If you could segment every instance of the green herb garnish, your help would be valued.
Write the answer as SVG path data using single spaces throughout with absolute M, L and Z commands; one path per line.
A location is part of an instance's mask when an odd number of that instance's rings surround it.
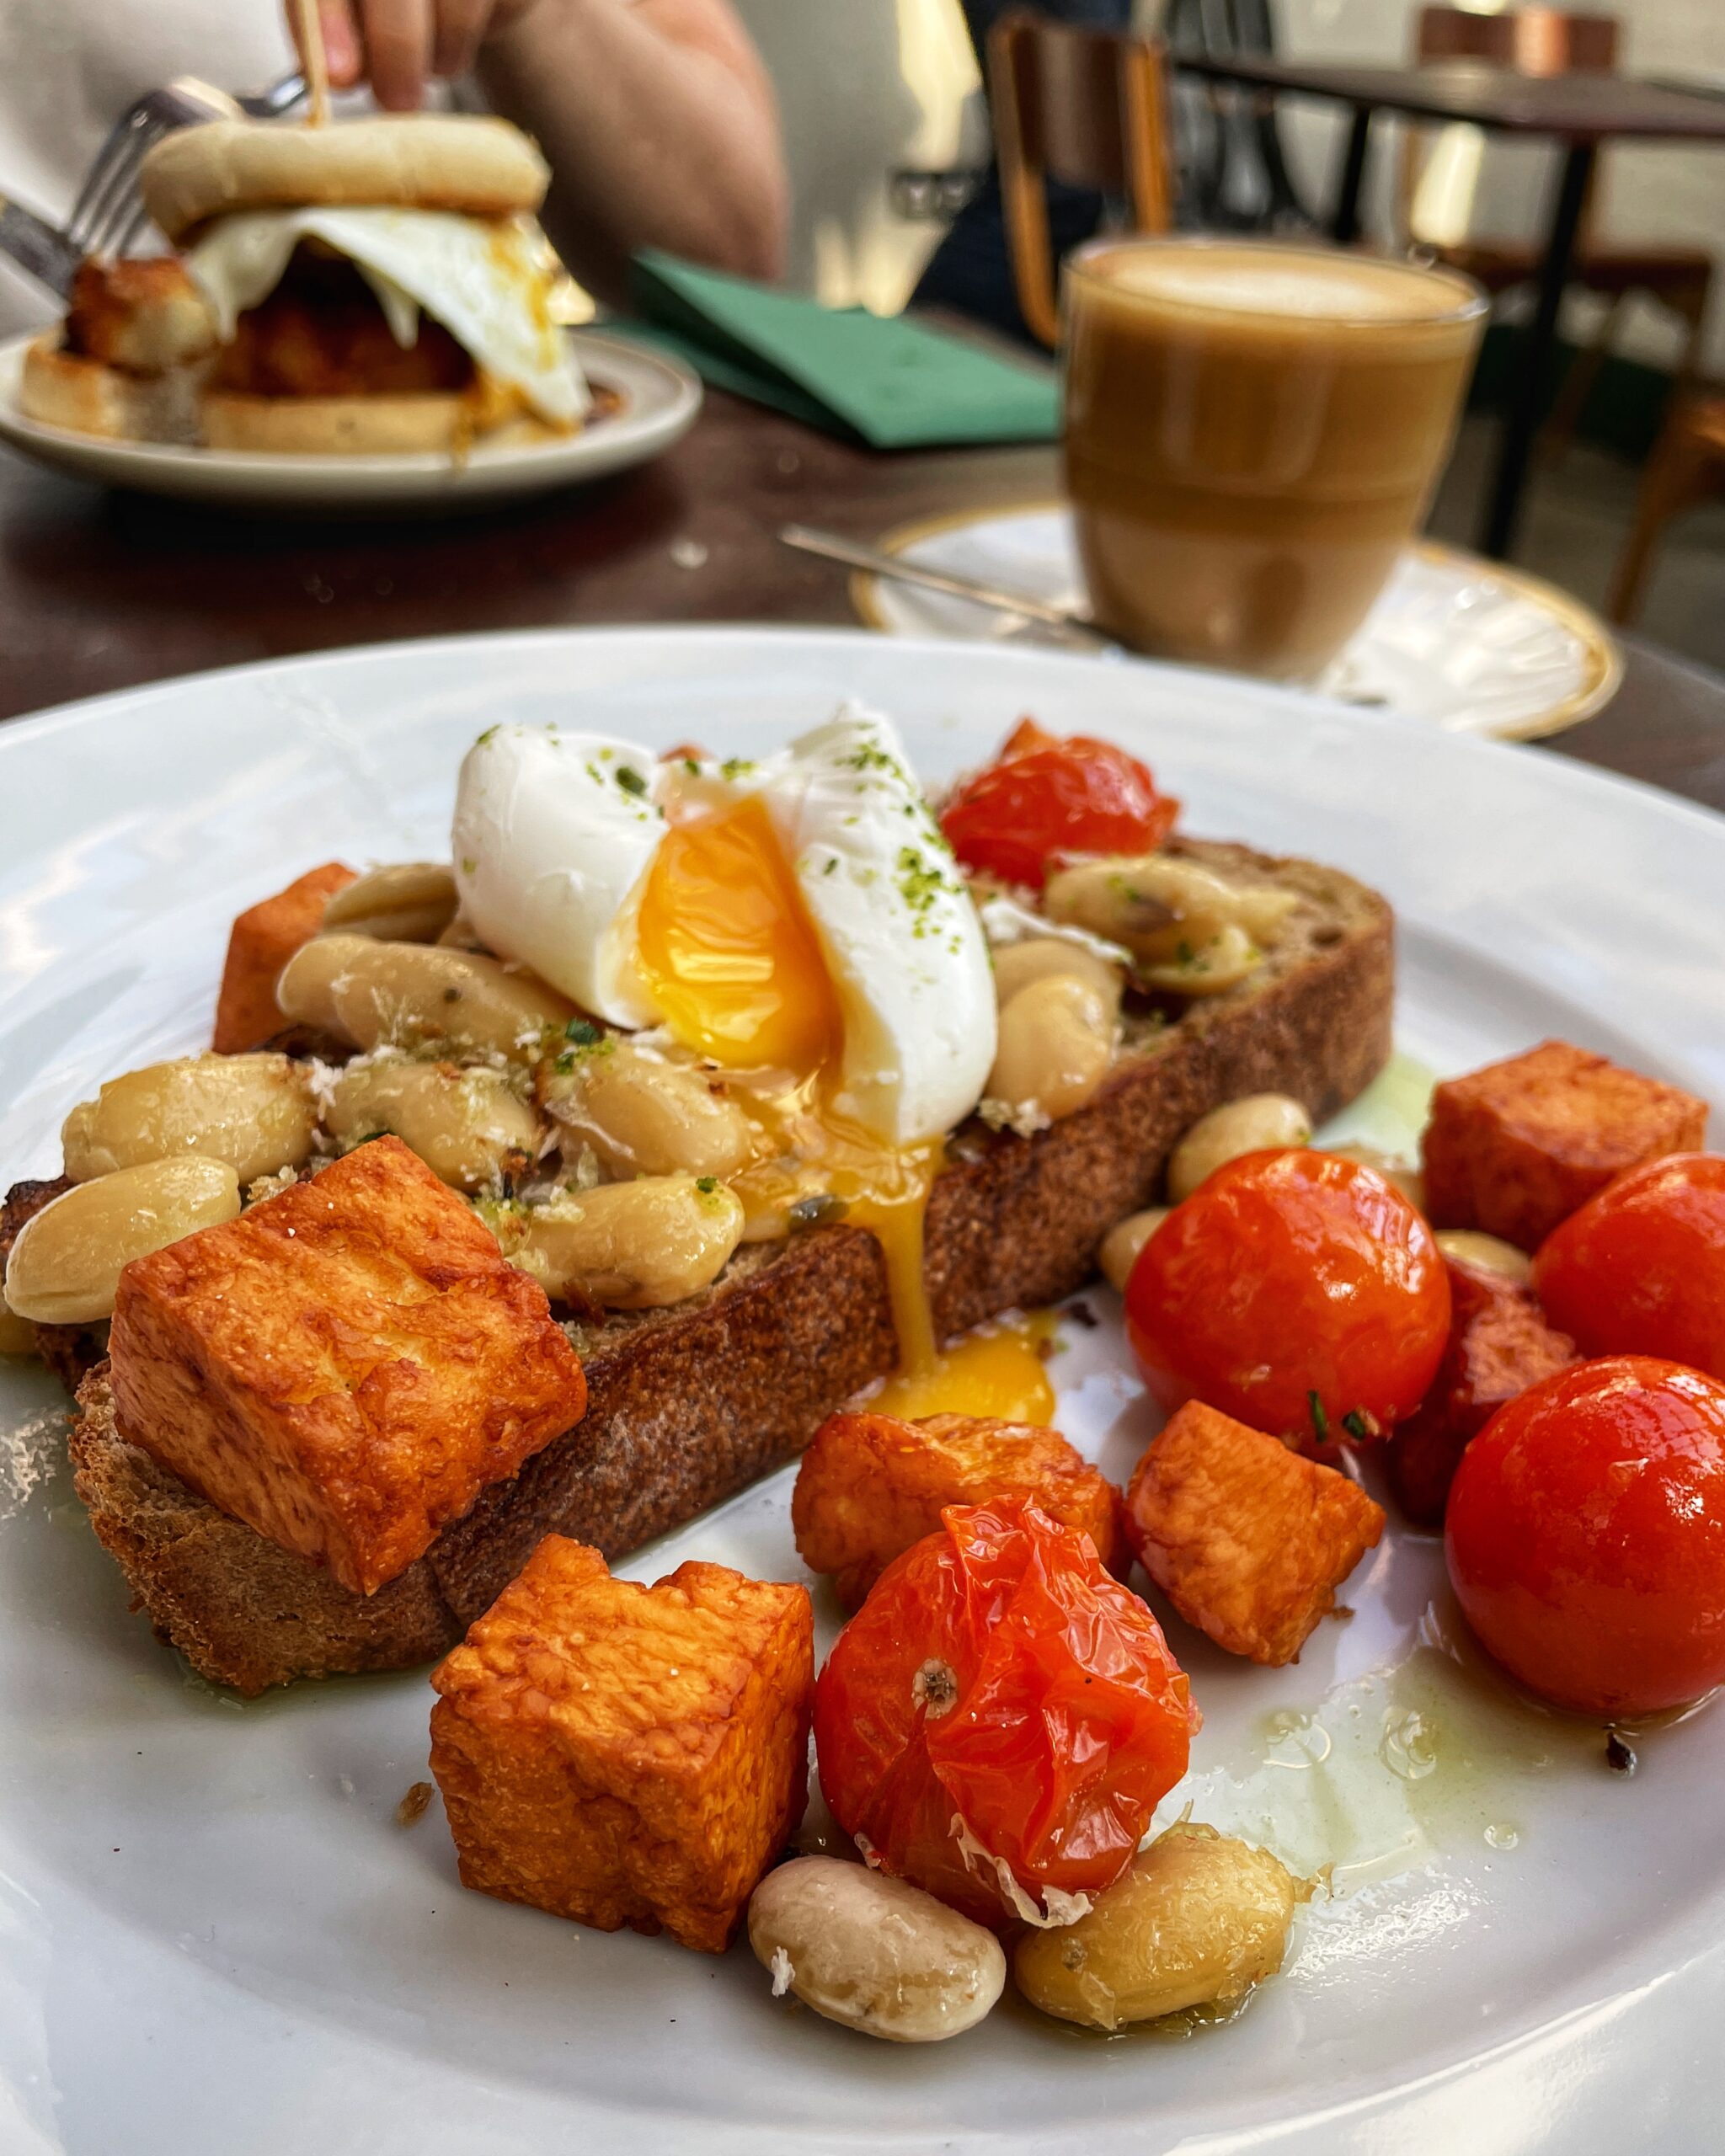
M 1309 1410 L 1317 1442 L 1321 1444 L 1329 1443 L 1329 1426 L 1327 1415 L 1318 1391 L 1315 1389 L 1308 1391 L 1307 1399 Z

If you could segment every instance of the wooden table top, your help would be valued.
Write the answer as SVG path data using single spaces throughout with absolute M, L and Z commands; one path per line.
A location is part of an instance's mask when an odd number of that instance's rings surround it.
M 1725 141 L 1725 104 L 1717 97 L 1620 75 L 1579 73 L 1541 78 L 1465 59 L 1389 67 L 1242 56 L 1223 58 L 1181 56 L 1177 63 L 1182 70 L 1214 79 L 1337 99 L 1359 106 L 1395 110 L 1434 120 L 1468 121 L 1491 130 L 1532 133 L 1572 141 L 1600 141 L 1612 138 Z
M 718 621 L 825 624 L 852 622 L 844 573 L 781 546 L 776 531 L 788 520 L 814 521 L 868 541 L 903 523 L 960 510 L 1044 502 L 1059 492 L 1055 451 L 1045 446 L 883 455 L 848 446 L 719 392 L 710 392 L 703 415 L 686 440 L 656 464 L 587 490 L 473 518 L 382 523 L 253 522 L 92 488 L 0 451 L 0 718 L 201 669 L 342 646 L 459 632 L 577 623 Z M 1553 750 L 1653 782 L 1725 811 L 1725 682 L 1631 642 L 1624 686 L 1607 712 L 1554 740 Z

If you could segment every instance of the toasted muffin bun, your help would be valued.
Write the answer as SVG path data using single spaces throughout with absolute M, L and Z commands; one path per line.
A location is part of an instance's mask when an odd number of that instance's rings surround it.
M 476 439 L 505 439 L 510 443 L 560 439 L 560 430 L 544 426 L 526 413 L 517 398 L 485 384 L 476 391 L 321 397 L 261 396 L 211 388 L 200 399 L 202 441 L 210 448 L 250 452 L 308 455 L 395 455 L 426 452 L 457 453 Z
M 20 379 L 19 403 L 26 418 L 68 431 L 112 439 L 190 445 L 197 440 L 197 386 L 205 367 L 184 366 L 155 376 L 138 375 L 61 349 L 51 330 L 27 347 Z
M 222 120 L 173 132 L 157 142 L 143 161 L 139 181 L 145 204 L 162 230 L 175 243 L 213 217 L 239 210 L 275 207 L 408 207 L 489 216 L 537 211 L 549 182 L 548 167 L 531 139 L 505 120 L 483 116 L 410 114 L 370 117 L 322 127 Z

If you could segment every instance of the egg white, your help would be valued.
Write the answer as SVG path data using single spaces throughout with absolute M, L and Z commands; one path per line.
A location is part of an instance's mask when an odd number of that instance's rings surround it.
M 610 736 L 505 724 L 491 729 L 467 753 L 458 777 L 452 836 L 455 875 L 462 909 L 482 941 L 499 956 L 517 960 L 606 1022 L 631 1029 L 651 1026 L 660 1015 L 636 959 L 637 925 L 644 878 L 667 826 L 654 794 L 662 776 L 652 750 Z
M 687 787 L 710 805 L 756 797 L 766 807 L 817 935 L 843 1011 L 844 1042 L 839 1111 L 894 1145 L 915 1145 L 945 1134 L 977 1106 L 993 1063 L 996 1043 L 996 1010 L 991 962 L 978 913 L 889 718 L 854 703 L 769 760 L 733 773 L 708 766 Z
M 485 221 L 449 212 L 397 208 L 363 207 L 260 210 L 237 212 L 216 220 L 186 256 L 188 271 L 211 302 L 222 342 L 232 340 L 239 314 L 259 305 L 278 285 L 299 242 L 315 237 L 352 260 L 376 295 L 398 344 L 407 349 L 416 340 L 419 308 L 434 316 L 489 375 L 520 390 L 542 418 L 555 424 L 571 425 L 590 408 L 587 388 L 563 337 L 545 308 L 548 245 L 531 217 Z

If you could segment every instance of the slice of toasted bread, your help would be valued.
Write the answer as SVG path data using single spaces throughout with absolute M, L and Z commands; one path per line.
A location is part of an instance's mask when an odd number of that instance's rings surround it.
M 895 1353 L 884 1257 L 871 1235 L 841 1225 L 740 1252 L 717 1287 L 681 1305 L 573 1329 L 589 1386 L 587 1416 L 443 1531 L 425 1555 L 368 1602 L 200 1502 L 117 1433 L 104 1369 L 85 1380 L 72 1445 L 77 1486 L 96 1529 L 158 1628 L 205 1676 L 249 1694 L 302 1675 L 407 1665 L 448 1646 L 521 1569 L 543 1534 L 558 1530 L 617 1558 L 692 1518 L 801 1449 L 826 1415 L 892 1366 Z M 1172 1145 L 1200 1114 L 1240 1095 L 1275 1090 L 1300 1097 L 1316 1118 L 1334 1113 L 1375 1076 L 1391 1051 L 1392 917 L 1381 898 L 1338 872 L 1225 846 L 1186 842 L 1180 848 L 1228 873 L 1275 879 L 1298 899 L 1276 948 L 1251 979 L 1164 1022 L 1135 1021 L 1119 1066 L 1092 1105 L 1028 1139 L 970 1124 L 953 1139 L 927 1216 L 926 1270 L 937 1332 L 948 1337 L 1009 1308 L 1049 1304 L 1088 1278 L 1107 1229 L 1153 1199 Z

